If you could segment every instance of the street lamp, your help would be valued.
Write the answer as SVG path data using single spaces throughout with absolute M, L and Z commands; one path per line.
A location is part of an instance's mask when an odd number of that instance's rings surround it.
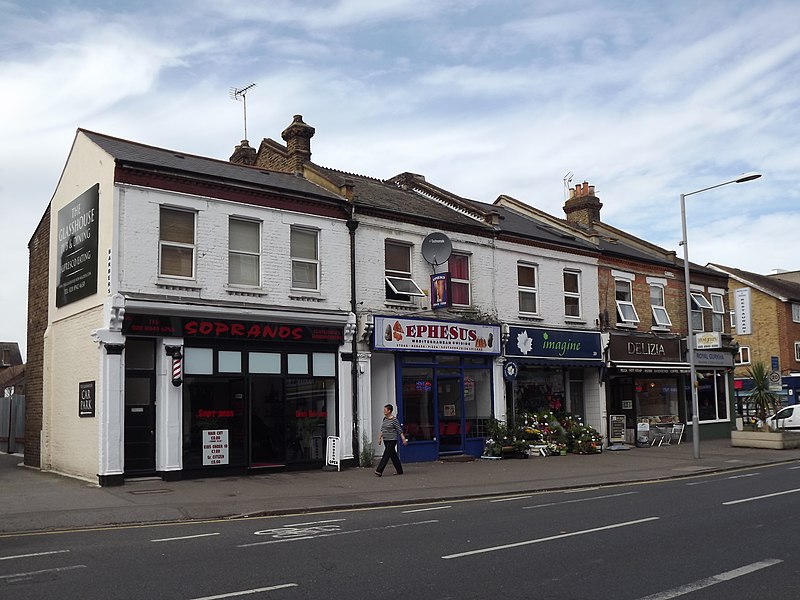
M 700 459 L 699 438 L 699 407 L 696 375 L 695 352 L 695 342 L 693 333 L 691 303 L 690 271 L 689 266 L 687 231 L 685 203 L 686 197 L 733 183 L 742 183 L 760 178 L 762 174 L 755 172 L 747 172 L 736 178 L 691 192 L 680 195 L 682 230 L 682 237 L 685 289 L 687 325 L 687 348 L 690 370 L 690 386 L 692 398 L 692 426 L 693 458 Z

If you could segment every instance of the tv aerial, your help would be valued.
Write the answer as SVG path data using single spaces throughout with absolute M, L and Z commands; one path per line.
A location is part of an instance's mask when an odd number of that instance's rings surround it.
M 244 129 L 244 140 L 247 140 L 246 101 L 246 95 L 249 90 L 256 86 L 256 83 L 252 83 L 242 88 L 238 88 L 232 87 L 230 90 L 230 95 L 232 99 L 237 100 L 243 100 Z

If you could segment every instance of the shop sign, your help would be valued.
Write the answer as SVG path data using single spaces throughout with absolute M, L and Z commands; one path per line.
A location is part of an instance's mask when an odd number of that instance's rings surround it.
M 227 465 L 229 461 L 228 430 L 203 430 L 203 466 L 214 465 Z
M 95 417 L 95 381 L 79 382 L 79 417 Z
M 422 352 L 480 353 L 494 355 L 500 355 L 500 336 L 499 326 L 469 323 L 374 316 L 374 350 Z
M 505 345 L 505 356 L 514 357 L 560 359 L 601 359 L 601 338 L 599 332 L 588 332 L 568 330 L 535 328 L 509 327 L 509 338 Z
M 695 334 L 695 348 L 698 349 L 721 348 L 721 337 L 720 332 L 703 332 Z
M 138 335 L 179 337 L 197 339 L 217 339 L 251 341 L 270 341 L 286 343 L 300 343 L 307 342 L 339 344 L 343 343 L 343 331 L 341 327 L 308 326 L 285 323 L 274 323 L 217 319 L 171 317 L 166 316 L 125 313 L 122 330 L 124 335 Z
M 98 254 L 99 184 L 96 184 L 58 211 L 57 219 L 58 279 L 56 290 L 56 306 L 61 307 L 83 298 L 93 295 L 97 292 L 98 264 Z
M 748 335 L 752 333 L 751 320 L 751 303 L 750 288 L 738 288 L 734 290 L 734 309 L 737 335 Z
M 451 277 L 450 272 L 431 274 L 431 290 L 433 291 L 431 299 L 431 309 L 437 309 L 446 308 L 452 306 L 451 297 Z
M 695 350 L 695 362 L 697 366 L 708 367 L 721 367 L 726 368 L 734 366 L 733 357 L 729 352 L 702 350 Z
M 665 362 L 673 363 L 682 361 L 679 338 L 667 338 L 623 336 L 616 336 L 612 335 L 609 344 L 609 352 L 611 361 L 627 361 L 660 363 Z

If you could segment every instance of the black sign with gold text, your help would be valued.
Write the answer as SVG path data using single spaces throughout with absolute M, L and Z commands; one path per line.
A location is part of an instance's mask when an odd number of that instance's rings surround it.
M 99 184 L 96 184 L 82 194 L 59 211 L 57 218 L 58 278 L 56 293 L 56 306 L 60 307 L 97 293 L 98 263 Z

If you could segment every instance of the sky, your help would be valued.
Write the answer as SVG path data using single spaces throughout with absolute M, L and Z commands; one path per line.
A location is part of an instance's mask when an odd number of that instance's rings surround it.
M 231 91 L 256 83 L 246 94 L 247 138 L 254 148 L 266 137 L 277 139 L 296 113 L 316 129 L 311 160 L 324 166 L 383 179 L 408 171 L 424 175 L 429 182 L 460 195 L 491 204 L 502 193 L 563 218 L 566 183 L 590 182 L 602 202 L 602 221 L 683 255 L 679 196 L 758 171 L 762 178 L 686 197 L 690 260 L 702 264 L 714 262 L 758 273 L 799 269 L 797 236 L 800 229 L 800 4 L 795 0 L 432 0 L 271 0 L 263 3 L 220 0 L 140 0 L 134 3 L 105 0 L 0 0 L 0 229 L 4 258 L 0 303 L 0 341 L 17 341 L 26 356 L 28 242 L 53 194 L 78 127 L 177 151 L 227 160 L 245 134 L 244 102 L 231 97 Z

